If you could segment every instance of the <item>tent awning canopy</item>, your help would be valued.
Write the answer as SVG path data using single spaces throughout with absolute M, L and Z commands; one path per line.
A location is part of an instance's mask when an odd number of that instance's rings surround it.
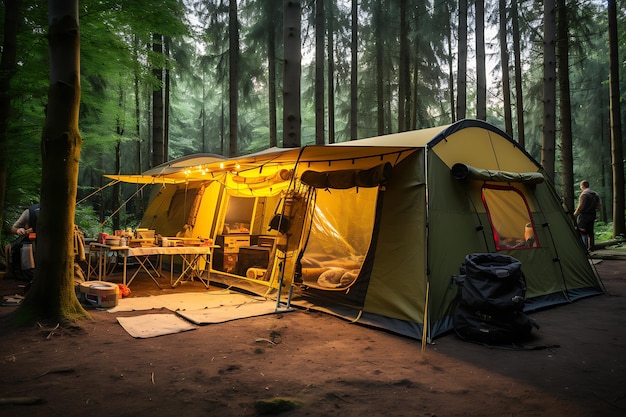
M 161 175 L 156 176 L 144 175 L 114 175 L 106 174 L 105 177 L 118 181 L 123 182 L 135 184 L 175 184 L 187 182 L 189 180 L 173 178 Z

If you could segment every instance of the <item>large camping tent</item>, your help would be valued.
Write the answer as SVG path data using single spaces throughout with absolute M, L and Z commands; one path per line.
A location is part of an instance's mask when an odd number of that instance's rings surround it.
M 511 138 L 494 126 L 481 121 L 465 120 L 450 125 L 323 146 L 309 146 L 293 149 L 272 149 L 252 155 L 200 163 L 190 157 L 177 171 L 136 176 L 110 176 L 117 179 L 138 182 L 162 182 L 141 223 L 166 236 L 181 233 L 215 239 L 223 251 L 215 253 L 214 276 L 254 288 L 263 288 L 266 294 L 281 294 L 282 288 L 294 288 L 293 301 L 416 338 L 433 338 L 452 329 L 451 312 L 458 291 L 452 280 L 468 254 L 498 252 L 520 260 L 527 283 L 527 311 L 565 303 L 603 292 L 602 285 L 558 196 L 540 165 Z

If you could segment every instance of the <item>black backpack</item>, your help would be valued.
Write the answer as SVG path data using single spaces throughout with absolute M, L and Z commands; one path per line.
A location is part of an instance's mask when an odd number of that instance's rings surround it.
M 507 255 L 485 253 L 487 254 L 467 254 L 465 262 L 461 269 L 461 274 L 452 277 L 460 289 L 452 315 L 453 327 L 458 336 L 469 341 L 491 345 L 508 345 L 521 343 L 529 337 L 533 327 L 539 328 L 535 321 L 523 313 L 525 300 L 526 284 L 520 261 Z

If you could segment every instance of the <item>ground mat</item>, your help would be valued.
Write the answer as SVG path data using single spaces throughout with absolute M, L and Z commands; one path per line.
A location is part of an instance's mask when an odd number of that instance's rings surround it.
M 226 322 L 227 321 L 270 314 L 286 312 L 292 310 L 284 308 L 276 309 L 276 301 L 264 301 L 252 300 L 245 303 L 237 305 L 231 305 L 212 308 L 208 308 L 200 310 L 193 310 L 177 311 L 177 314 L 195 324 L 202 325 Z
M 153 296 L 124 298 L 118 301 L 118 305 L 107 310 L 110 313 L 147 310 L 165 308 L 172 311 L 183 311 L 196 310 L 233 305 L 240 305 L 255 300 L 260 300 L 265 301 L 265 298 L 260 297 L 256 297 L 228 291 L 212 291 L 208 292 L 178 293 Z
M 118 317 L 117 319 L 121 326 L 132 336 L 136 338 L 148 338 L 183 332 L 196 329 L 194 325 L 173 314 L 147 314 L 138 316 L 126 317 Z

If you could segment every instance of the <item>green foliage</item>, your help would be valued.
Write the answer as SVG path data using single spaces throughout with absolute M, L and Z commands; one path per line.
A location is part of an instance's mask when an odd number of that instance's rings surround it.
M 613 232 L 613 223 L 596 222 L 594 227 L 595 239 L 596 243 L 600 243 L 612 240 L 614 239 Z
M 152 71 L 156 68 L 169 68 L 171 87 L 169 122 L 169 159 L 200 152 L 222 154 L 228 152 L 228 3 L 214 0 L 156 0 L 147 4 L 133 0 L 86 0 L 80 2 L 82 93 L 79 124 L 83 138 L 79 179 L 79 199 L 92 195 L 82 204 L 92 209 L 83 213 L 89 235 L 110 226 L 108 219 L 114 212 L 124 224 L 134 224 L 141 216 L 140 203 L 116 208 L 112 202 L 125 200 L 137 190 L 124 188 L 120 199 L 115 199 L 103 173 L 138 173 L 150 168 L 152 114 L 151 109 L 152 95 L 157 83 Z M 334 72 L 334 91 L 335 141 L 340 142 L 350 140 L 350 82 L 352 65 L 358 66 L 358 137 L 377 136 L 379 101 L 384 111 L 384 133 L 396 132 L 399 52 L 399 8 L 397 2 L 359 1 L 358 62 L 352 63 L 350 2 L 329 2 L 326 11 L 333 7 Z M 606 10 L 604 3 L 581 1 L 571 8 L 570 32 L 572 43 L 570 62 L 574 141 L 574 182 L 586 177 L 608 202 L 612 198 L 608 117 L 607 82 Z M 12 82 L 13 103 L 8 142 L 5 224 L 31 202 L 38 200 L 40 179 L 40 143 L 47 100 L 48 76 L 47 11 L 44 3 L 24 0 L 24 24 L 18 38 L 19 68 Z M 277 133 L 280 146 L 282 126 L 282 2 L 244 2 L 239 5 L 240 55 L 238 129 L 239 153 L 255 152 L 269 147 L 269 81 L 277 82 Z M 407 21 L 410 50 L 413 126 L 420 128 L 451 122 L 449 91 L 457 86 L 449 85 L 448 58 L 457 56 L 457 2 L 446 0 L 435 3 L 409 0 Z M 542 3 L 537 0 L 523 0 L 519 3 L 522 44 L 523 90 L 527 152 L 541 161 L 543 96 L 542 39 Z M 315 113 L 313 95 L 314 63 L 308 51 L 314 44 L 311 2 L 303 2 L 302 144 L 314 143 Z M 503 127 L 501 98 L 494 92 L 489 101 L 488 122 Z M 153 54 L 150 43 L 155 33 L 169 38 L 170 56 Z M 469 64 L 467 97 L 468 117 L 475 111 L 475 73 Z M 626 13 L 618 7 L 620 26 L 620 56 L 626 55 Z M 268 80 L 268 58 L 276 58 L 276 80 Z M 275 49 L 268 52 L 268 34 L 273 34 Z M 626 80 L 626 71 L 622 67 L 621 79 Z
M 93 207 L 79 205 L 76 207 L 75 218 L 75 223 L 78 227 L 84 234 L 86 238 L 92 237 L 96 237 L 102 230 L 97 214 L 94 211 Z

